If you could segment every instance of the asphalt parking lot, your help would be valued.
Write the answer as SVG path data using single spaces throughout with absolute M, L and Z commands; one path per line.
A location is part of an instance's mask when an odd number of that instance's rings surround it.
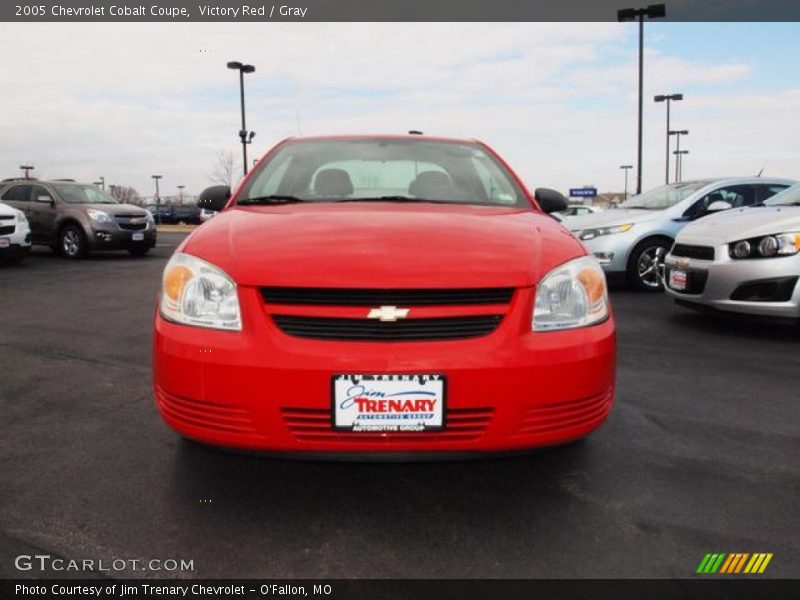
M 172 577 L 691 577 L 706 552 L 771 552 L 775 555 L 763 577 L 800 577 L 800 409 L 800 331 L 796 328 L 710 318 L 674 307 L 667 297 L 615 290 L 612 295 L 619 328 L 619 392 L 611 419 L 584 443 L 513 458 L 420 464 L 369 464 L 292 461 L 223 453 L 182 441 L 162 424 L 153 405 L 150 388 L 151 320 L 161 269 L 183 234 L 161 234 L 158 247 L 145 259 L 113 254 L 70 263 L 42 248 L 18 268 L 0 268 L 0 401 L 4 421 L 0 460 L 0 576 L 41 576 L 14 570 L 13 556 L 42 552 L 63 558 L 192 559 L 196 570 Z M 117 575 L 165 576 L 154 572 Z

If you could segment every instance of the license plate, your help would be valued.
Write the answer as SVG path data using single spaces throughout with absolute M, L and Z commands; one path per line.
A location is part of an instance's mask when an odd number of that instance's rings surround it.
M 138 232 L 136 232 L 132 234 L 132 240 L 135 241 L 143 241 L 144 239 L 144 233 Z
M 0 248 L 6 248 L 10 246 L 10 239 L 8 238 L 0 238 Z
M 669 277 L 669 287 L 674 290 L 681 291 L 685 290 L 687 286 L 687 274 L 685 271 L 672 269 L 670 272 Z
M 356 432 L 423 432 L 444 428 L 445 398 L 445 377 L 439 374 L 355 375 L 342 374 L 333 376 L 332 397 L 333 425 L 335 429 Z

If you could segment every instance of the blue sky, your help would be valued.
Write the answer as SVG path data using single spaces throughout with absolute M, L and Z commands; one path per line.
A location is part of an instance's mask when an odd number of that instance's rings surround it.
M 590 183 L 611 192 L 623 187 L 618 165 L 635 161 L 637 26 L 617 23 L 495 24 L 241 24 L 86 24 L 0 23 L 0 45 L 7 80 L 15 82 L 15 95 L 5 95 L 0 128 L 0 174 L 15 175 L 18 164 L 34 163 L 42 177 L 72 177 L 90 181 L 104 174 L 106 181 L 136 187 L 142 194 L 152 194 L 150 174 L 163 174 L 163 190 L 186 184 L 186 192 L 197 193 L 207 184 L 219 150 L 230 150 L 239 159 L 238 75 L 224 68 L 228 60 L 252 61 L 258 70 L 247 77 L 248 127 L 258 132 L 250 155 L 259 155 L 284 136 L 302 134 L 401 132 L 419 128 L 429 133 L 484 139 L 503 154 L 531 187 L 545 185 L 562 189 Z M 769 174 L 800 178 L 797 114 L 800 109 L 800 84 L 793 75 L 795 58 L 800 55 L 800 23 L 675 23 L 653 22 L 646 25 L 645 188 L 664 182 L 664 105 L 652 103 L 653 94 L 683 92 L 686 100 L 674 105 L 672 126 L 689 129 L 687 177 L 754 173 L 767 160 Z

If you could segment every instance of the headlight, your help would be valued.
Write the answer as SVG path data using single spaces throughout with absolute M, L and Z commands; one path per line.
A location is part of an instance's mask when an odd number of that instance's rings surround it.
M 800 233 L 783 233 L 742 240 L 729 244 L 729 253 L 731 257 L 735 259 L 758 258 L 767 258 L 779 256 L 785 256 L 797 254 L 800 250 Z
M 543 331 L 578 328 L 598 323 L 607 319 L 609 313 L 607 289 L 605 275 L 594 258 L 586 256 L 568 262 L 551 271 L 539 283 L 537 287 L 532 326 L 535 331 Z
M 164 318 L 178 323 L 200 327 L 237 331 L 242 329 L 240 309 L 236 284 L 224 271 L 205 261 L 185 253 L 179 253 L 172 257 L 164 270 L 160 304 L 160 312 Z
M 27 218 L 24 212 L 18 210 L 17 213 L 17 219 L 18 223 L 23 224 L 28 222 Z
M 584 241 L 593 239 L 597 237 L 621 233 L 628 231 L 634 226 L 634 223 L 627 223 L 627 224 L 582 230 L 578 238 Z
M 87 209 L 87 213 L 91 220 L 95 221 L 99 223 L 108 223 L 112 222 L 110 215 L 106 212 L 94 209 Z

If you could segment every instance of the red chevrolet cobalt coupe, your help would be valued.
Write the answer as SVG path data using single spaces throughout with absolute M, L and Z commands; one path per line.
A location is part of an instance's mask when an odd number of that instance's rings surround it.
M 178 248 L 165 268 L 159 306 L 155 316 L 154 377 L 156 403 L 165 421 L 184 436 L 210 444 L 252 450 L 299 454 L 411 456 L 509 451 L 558 444 L 586 436 L 606 419 L 614 398 L 615 330 L 603 272 L 577 239 L 546 213 L 563 209 L 566 201 L 558 192 L 539 188 L 532 197 L 520 180 L 492 150 L 480 142 L 412 136 L 302 138 L 285 140 L 269 152 L 234 192 L 220 185 L 203 191 L 200 207 L 223 212 L 190 235 Z

